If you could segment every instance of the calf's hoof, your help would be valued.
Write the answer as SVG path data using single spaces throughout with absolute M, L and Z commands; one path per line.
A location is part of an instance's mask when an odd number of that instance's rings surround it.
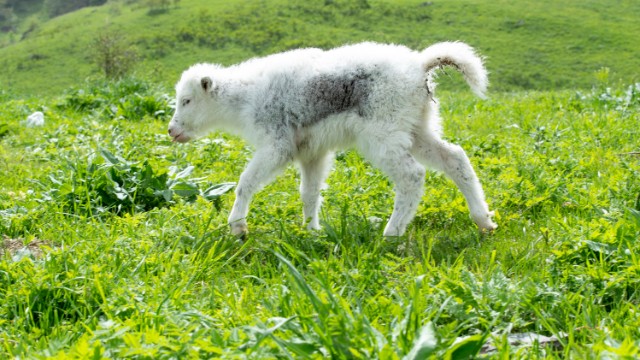
M 406 228 L 402 227 L 392 226 L 388 224 L 387 225 L 384 230 L 383 235 L 385 237 L 399 237 L 404 235 Z
M 475 217 L 474 220 L 477 225 L 482 232 L 491 232 L 495 230 L 498 226 L 497 224 L 493 222 L 492 217 L 494 216 L 494 212 L 492 211 L 487 213 L 487 214 L 483 216 Z
M 245 221 L 238 221 L 230 224 L 231 232 L 231 234 L 241 239 L 243 239 L 247 236 L 248 232 L 248 227 Z

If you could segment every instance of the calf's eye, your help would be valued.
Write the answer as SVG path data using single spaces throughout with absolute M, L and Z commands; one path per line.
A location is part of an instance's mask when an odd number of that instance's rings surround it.
M 191 101 L 190 99 L 183 99 L 182 102 L 182 106 L 184 106 L 188 105 Z

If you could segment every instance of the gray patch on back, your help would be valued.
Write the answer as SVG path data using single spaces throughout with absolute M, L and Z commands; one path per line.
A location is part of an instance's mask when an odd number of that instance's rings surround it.
M 360 69 L 354 73 L 338 75 L 328 74 L 321 75 L 311 78 L 304 90 L 304 97 L 307 103 L 307 115 L 303 120 L 304 124 L 314 123 L 327 117 L 328 116 L 349 111 L 354 111 L 363 117 L 367 100 L 371 89 L 372 75 L 365 72 Z
M 363 69 L 358 69 L 357 71 L 344 74 L 323 74 L 311 77 L 300 87 L 294 86 L 295 82 L 290 78 L 281 78 L 270 84 L 268 91 L 268 95 L 256 116 L 258 123 L 266 123 L 268 128 L 272 129 L 279 133 L 282 132 L 284 126 L 308 126 L 324 119 L 329 116 L 347 112 L 353 112 L 361 116 L 366 116 L 367 103 L 372 86 L 373 78 L 372 74 L 368 73 Z

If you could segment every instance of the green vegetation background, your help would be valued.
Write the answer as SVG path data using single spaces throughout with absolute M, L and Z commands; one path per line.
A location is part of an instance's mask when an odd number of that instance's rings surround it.
M 0 302 L 0 358 L 79 359 L 285 358 L 386 359 L 550 358 L 638 358 L 640 354 L 640 159 L 638 154 L 640 91 L 636 42 L 638 2 L 634 1 L 306 1 L 112 1 L 49 19 L 48 9 L 62 2 L 26 0 L 43 7 L 19 10 L 15 33 L 2 35 L 0 54 Z M 225 222 L 234 197 L 229 193 L 252 152 L 240 139 L 220 133 L 192 143 L 172 144 L 166 135 L 172 86 L 183 69 L 197 61 L 229 63 L 298 46 L 326 47 L 363 40 L 398 42 L 418 49 L 440 40 L 468 41 L 486 56 L 493 86 L 489 100 L 475 99 L 455 72 L 439 78 L 445 136 L 468 151 L 500 226 L 493 234 L 479 234 L 469 217 L 464 198 L 449 180 L 437 173 L 428 173 L 423 200 L 406 237 L 383 239 L 380 229 L 392 209 L 393 185 L 353 151 L 339 152 L 324 197 L 322 232 L 303 231 L 296 170 L 291 168 L 255 197 L 249 222 L 252 233 L 244 243 L 230 236 Z M 132 77 L 107 82 L 91 60 L 91 43 L 99 33 L 112 29 L 124 34 L 141 57 Z M 26 127 L 25 118 L 35 111 L 43 111 L 46 123 L 40 127 Z M 513 339 L 531 333 L 547 337 L 548 342 L 521 343 Z
M 181 71 L 195 62 L 233 63 L 252 57 L 294 48 L 311 46 L 325 48 L 365 40 L 399 43 L 418 49 L 442 40 L 462 40 L 477 48 L 486 56 L 494 90 L 589 88 L 593 83 L 593 73 L 603 67 L 611 69 L 610 79 L 627 84 L 638 82 L 640 63 L 636 38 L 640 30 L 640 3 L 632 0 L 604 1 L 591 0 L 491 1 L 469 0 L 429 1 L 413 0 L 377 1 L 373 0 L 257 1 L 185 0 L 181 1 L 128 1 L 109 1 L 103 6 L 85 8 L 48 20 L 48 13 L 34 5 L 34 14 L 23 11 L 23 21 L 14 26 L 14 31 L 2 35 L 0 54 L 0 85 L 5 91 L 34 95 L 53 95 L 88 78 L 99 76 L 99 70 L 91 61 L 91 45 L 97 34 L 107 29 L 120 30 L 141 55 L 141 61 L 136 70 L 138 75 L 166 85 L 173 85 Z

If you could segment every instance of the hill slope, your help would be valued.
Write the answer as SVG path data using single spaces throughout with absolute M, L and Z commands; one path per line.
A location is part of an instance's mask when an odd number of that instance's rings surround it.
M 346 43 L 366 40 L 401 43 L 414 48 L 420 48 L 441 40 L 461 40 L 469 43 L 486 56 L 494 90 L 581 88 L 592 86 L 595 71 L 608 66 L 611 80 L 627 83 L 640 81 L 640 58 L 633 41 L 640 28 L 636 15 L 640 12 L 640 2 L 627 0 L 593 1 L 570 0 L 561 2 L 545 0 L 530 3 L 486 0 L 448 1 L 400 0 L 393 1 L 353 0 L 315 1 L 261 1 L 181 0 L 173 7 L 154 9 L 131 2 L 110 2 L 102 6 L 85 8 L 42 23 L 23 40 L 0 49 L 0 88 L 18 95 L 55 94 L 90 77 L 100 77 L 98 69 L 91 61 L 91 44 L 99 33 L 114 30 L 126 35 L 127 39 L 137 50 L 141 60 L 136 67 L 137 74 L 171 86 L 183 69 L 193 63 L 205 61 L 229 64 L 251 57 L 302 46 L 331 47 Z

